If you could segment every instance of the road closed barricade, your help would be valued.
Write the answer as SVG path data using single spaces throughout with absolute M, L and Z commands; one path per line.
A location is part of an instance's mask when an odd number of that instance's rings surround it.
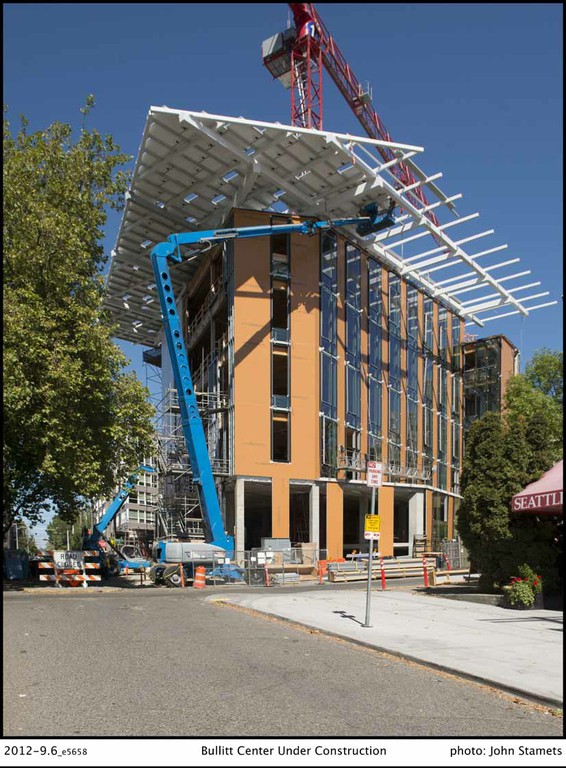
M 101 581 L 99 553 L 95 551 L 53 551 L 49 559 L 44 559 L 38 563 L 39 581 L 50 581 L 55 583 L 60 587 L 75 587 L 82 586 L 86 589 L 90 583 Z

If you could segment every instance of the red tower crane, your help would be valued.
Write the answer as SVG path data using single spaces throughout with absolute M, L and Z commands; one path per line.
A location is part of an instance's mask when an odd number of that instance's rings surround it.
M 372 104 L 369 89 L 362 87 L 312 3 L 307 4 L 289 3 L 294 19 L 294 27 L 263 42 L 263 62 L 274 77 L 281 81 L 284 86 L 291 89 L 291 125 L 321 130 L 323 111 L 322 82 L 322 65 L 325 68 L 370 138 L 391 142 L 393 141 Z M 397 179 L 401 188 L 418 184 L 408 165 L 401 161 L 390 167 L 391 172 Z M 417 208 L 426 207 L 429 203 L 421 187 L 416 186 L 405 195 Z M 380 146 L 378 150 L 385 163 L 397 159 L 391 148 Z M 431 210 L 424 214 L 438 227 L 439 221 Z

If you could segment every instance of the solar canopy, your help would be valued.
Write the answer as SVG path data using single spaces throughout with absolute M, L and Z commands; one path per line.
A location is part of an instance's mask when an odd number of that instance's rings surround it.
M 518 258 L 481 267 L 477 260 L 507 248 L 502 245 L 468 253 L 466 244 L 494 233 L 492 229 L 458 238 L 451 228 L 459 225 L 464 231 L 479 214 L 459 216 L 453 203 L 463 195 L 446 196 L 435 183 L 443 174 L 426 175 L 413 159 L 423 153 L 422 147 L 265 122 L 153 106 L 149 112 L 107 280 L 106 306 L 119 326 L 118 338 L 154 347 L 161 327 L 161 315 L 149 256 L 152 247 L 170 234 L 225 226 L 229 212 L 235 207 L 324 218 L 356 217 L 366 203 L 376 202 L 385 209 L 391 197 L 396 203 L 397 226 L 361 239 L 351 226 L 343 230 L 387 265 L 464 318 L 477 325 L 510 314 L 524 314 L 540 306 L 531 303 L 548 292 L 518 298 L 515 294 L 541 283 L 507 285 L 530 272 L 502 273 Z M 170 270 L 179 297 L 200 264 L 199 256 Z M 403 188 L 391 171 L 396 163 L 405 163 L 417 181 Z M 385 163 L 378 151 L 381 145 L 393 150 L 395 159 Z M 421 185 L 429 202 L 426 206 L 410 194 Z

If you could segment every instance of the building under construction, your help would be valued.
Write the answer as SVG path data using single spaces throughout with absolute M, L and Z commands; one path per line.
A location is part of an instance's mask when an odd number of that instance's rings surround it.
M 296 16 L 296 26 L 264 44 L 264 57 L 273 74 L 302 96 L 294 100 L 292 126 L 163 107 L 150 108 L 109 274 L 107 304 L 120 328 L 117 337 L 146 346 L 144 360 L 160 375 L 158 532 L 196 536 L 202 531 L 197 494 L 192 479 L 149 256 L 150 249 L 173 233 L 356 216 L 368 203 L 395 210 L 394 227 L 362 237 L 351 226 L 311 236 L 288 234 L 227 242 L 189 251 L 171 271 L 194 383 L 226 530 L 235 537 L 237 552 L 259 547 L 265 537 L 315 543 L 333 557 L 364 548 L 363 522 L 370 505 L 365 466 L 370 459 L 383 463 L 384 483 L 377 491 L 377 511 L 382 515 L 380 549 L 383 555 L 411 555 L 415 539 L 453 538 L 462 458 L 463 398 L 462 344 L 467 323 L 479 325 L 503 315 L 498 312 L 527 314 L 538 294 L 518 300 L 514 289 L 501 283 L 508 262 L 495 263 L 492 256 L 506 245 L 469 250 L 467 244 L 494 232 L 470 233 L 469 224 L 478 214 L 460 215 L 454 204 L 461 194 L 446 195 L 435 182 L 442 174 L 429 175 L 421 168 L 422 147 L 393 141 L 375 116 L 369 138 L 322 131 L 322 107 L 316 86 L 324 65 L 344 93 L 354 90 L 350 103 L 360 117 L 373 114 L 368 90 L 340 78 L 340 54 L 311 6 L 308 21 Z M 466 237 L 453 236 L 458 226 Z

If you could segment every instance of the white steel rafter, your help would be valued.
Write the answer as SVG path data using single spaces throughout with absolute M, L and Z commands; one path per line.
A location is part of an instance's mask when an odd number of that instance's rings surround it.
M 362 239 L 349 227 L 351 237 L 380 258 L 383 263 L 464 318 L 478 325 L 509 313 L 527 315 L 530 311 L 556 302 L 528 306 L 539 294 L 518 299 L 517 293 L 533 285 L 505 285 L 525 273 L 506 274 L 500 271 L 518 259 L 480 267 L 478 260 L 508 247 L 500 244 L 469 255 L 465 245 L 493 234 L 493 228 L 454 239 L 448 233 L 452 227 L 469 224 L 479 213 L 459 215 L 454 204 L 462 195 L 446 195 L 436 184 L 442 173 L 426 174 L 414 161 L 423 151 L 422 147 L 299 127 L 153 106 L 148 116 L 108 278 L 106 304 L 120 328 L 119 337 L 152 345 L 160 325 L 159 306 L 151 298 L 152 273 L 149 261 L 149 247 L 172 233 L 224 226 L 232 207 L 242 207 L 275 213 L 332 218 L 358 215 L 363 206 L 374 201 L 383 206 L 392 198 L 396 204 L 397 222 L 394 227 Z M 173 277 L 179 291 L 200 265 L 198 253 L 192 261 L 176 266 Z M 403 189 L 392 170 L 398 162 L 410 167 L 416 181 Z M 438 281 L 432 277 L 437 271 L 455 269 L 465 267 L 464 274 Z M 424 187 L 432 198 L 426 206 L 416 207 L 415 188 Z M 392 150 L 396 158 L 384 163 L 376 148 L 385 146 Z M 486 318 L 483 313 L 508 306 L 513 312 Z M 445 219 L 437 225 L 425 215 L 431 210 Z M 431 247 L 417 248 L 428 235 Z M 477 290 L 477 299 L 466 294 Z

